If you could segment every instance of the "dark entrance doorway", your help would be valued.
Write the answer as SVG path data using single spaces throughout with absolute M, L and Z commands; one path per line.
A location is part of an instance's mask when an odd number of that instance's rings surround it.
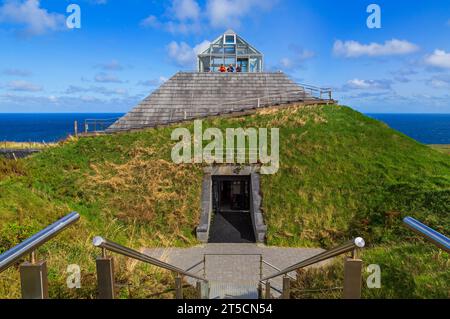
M 209 243 L 251 243 L 256 242 L 252 221 L 250 209 L 251 191 L 250 176 L 213 176 L 212 184 L 213 196 L 213 216 L 210 230 Z

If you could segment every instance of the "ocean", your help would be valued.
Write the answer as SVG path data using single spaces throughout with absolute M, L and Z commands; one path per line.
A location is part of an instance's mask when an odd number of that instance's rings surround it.
M 450 114 L 365 114 L 375 119 L 382 121 L 392 128 L 424 144 L 450 144 Z
M 112 113 L 60 113 L 56 114 L 52 113 L 42 113 L 38 114 L 24 113 L 11 114 L 9 113 L 0 113 L 0 141 L 21 142 L 55 142 L 74 134 L 74 122 L 78 121 L 78 132 L 84 132 L 84 121 L 87 119 L 117 119 L 124 114 Z
M 124 114 L 114 113 L 90 113 L 84 114 L 80 113 L 68 114 L 18 114 L 0 113 L 0 141 L 23 142 L 54 142 L 65 138 L 74 132 L 74 121 L 78 121 L 78 132 L 84 131 L 84 121 L 87 119 L 116 119 Z M 403 133 L 424 144 L 450 144 L 450 114 L 367 114 L 368 116 L 384 122 L 391 127 Z

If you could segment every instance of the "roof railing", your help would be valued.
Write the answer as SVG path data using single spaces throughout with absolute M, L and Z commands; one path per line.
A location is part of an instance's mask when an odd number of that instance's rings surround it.
M 171 271 L 176 274 L 175 285 L 177 299 L 182 299 L 183 294 L 182 289 L 182 280 L 184 275 L 198 280 L 197 287 L 200 297 L 205 286 L 201 283 L 208 284 L 207 280 L 190 272 L 137 251 L 114 242 L 110 241 L 99 236 L 96 236 L 93 240 L 93 246 L 103 249 L 101 257 L 97 258 L 98 298 L 101 299 L 114 299 L 115 295 L 115 286 L 113 266 L 113 259 L 107 256 L 106 251 L 110 251 L 130 258 L 150 264 L 157 267 Z
M 270 280 L 283 275 L 283 285 L 282 298 L 288 299 L 290 294 L 290 279 L 288 275 L 289 273 L 326 260 L 352 251 L 352 258 L 345 261 L 344 290 L 344 298 L 351 299 L 359 299 L 361 295 L 361 277 L 362 261 L 356 258 L 356 250 L 364 247 L 365 243 L 364 238 L 358 237 L 335 248 L 325 251 L 277 272 L 274 274 L 261 279 L 260 283 L 265 285 L 266 292 L 265 293 L 266 298 L 270 298 L 270 289 L 273 289 L 270 284 Z M 352 262 L 356 266 L 347 266 Z
M 442 249 L 448 253 L 450 253 L 450 239 L 444 235 L 431 228 L 415 219 L 411 217 L 407 217 L 403 219 L 404 224 L 410 229 L 438 247 Z
M 110 118 L 106 119 L 85 119 L 84 122 L 84 133 L 104 133 L 109 126 L 116 122 L 119 118 Z
M 72 212 L 22 242 L 9 250 L 0 255 L 0 273 L 6 270 L 10 267 L 24 259 L 25 256 L 30 256 L 30 262 L 25 262 L 20 265 L 21 289 L 23 299 L 43 299 L 48 298 L 47 268 L 45 261 L 37 261 L 35 251 L 41 246 L 67 228 L 79 220 L 80 216 L 77 212 Z
M 303 87 L 295 90 L 288 90 L 275 94 L 222 103 L 206 108 L 158 108 L 158 116 L 153 117 L 152 121 L 145 124 L 121 129 L 120 119 L 115 123 L 118 131 L 129 131 L 155 127 L 161 125 L 167 125 L 195 119 L 205 118 L 211 116 L 230 114 L 255 110 L 264 107 L 291 104 L 289 103 L 299 102 L 311 104 L 323 103 L 330 104 L 335 102 L 332 98 L 332 89 L 311 90 L 308 92 Z M 162 121 L 161 117 L 165 118 Z M 105 130 L 108 134 L 108 129 Z

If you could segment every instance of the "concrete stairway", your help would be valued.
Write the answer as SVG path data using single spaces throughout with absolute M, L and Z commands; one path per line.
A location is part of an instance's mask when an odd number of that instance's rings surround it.
M 209 290 L 209 299 L 259 299 L 257 287 L 253 285 L 240 285 L 227 283 L 211 282 Z
M 105 131 L 113 132 L 143 128 L 206 116 L 235 112 L 256 108 L 258 104 L 257 98 L 260 98 L 260 107 L 314 99 L 311 95 L 307 94 L 303 88 L 292 81 L 288 76 L 281 72 L 273 73 L 192 73 L 180 72 L 175 75 L 128 113 L 113 124 Z
M 190 273 L 200 276 L 204 276 L 209 282 L 209 298 L 213 299 L 228 298 L 236 299 L 243 298 L 248 299 L 257 298 L 258 294 L 257 290 L 260 277 L 259 255 L 263 256 L 263 260 L 282 269 L 300 261 L 321 253 L 324 249 L 306 248 L 291 248 L 271 247 L 255 244 L 210 244 L 187 248 L 147 248 L 143 253 L 183 269 L 189 269 Z M 277 270 L 264 263 L 262 273 L 264 277 L 274 274 Z M 270 281 L 272 286 L 278 290 L 282 290 L 282 277 L 277 277 Z M 186 277 L 187 282 L 195 287 L 197 280 Z M 312 267 L 322 267 L 327 262 L 321 262 Z M 271 294 L 276 298 L 280 295 L 274 289 Z M 292 271 L 291 276 L 295 277 L 296 273 Z M 203 259 L 205 263 L 198 263 Z

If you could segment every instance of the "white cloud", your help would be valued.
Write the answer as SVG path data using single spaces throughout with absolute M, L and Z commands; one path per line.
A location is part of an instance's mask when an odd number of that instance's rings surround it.
M 150 15 L 141 22 L 141 26 L 145 27 L 160 28 L 172 33 L 185 33 L 199 32 L 206 27 L 211 26 L 215 28 L 240 28 L 243 19 L 253 14 L 255 16 L 261 12 L 270 10 L 279 0 L 207 0 L 205 6 L 201 7 L 198 1 L 194 0 L 172 0 L 171 4 L 166 11 L 161 17 Z
M 393 77 L 395 81 L 402 83 L 408 83 L 412 81 L 412 78 L 413 76 L 418 74 L 418 72 L 411 67 L 404 67 L 397 70 L 390 72 L 390 73 Z
M 450 74 L 439 74 L 441 75 L 436 75 L 431 78 L 430 80 L 426 81 L 427 83 L 428 84 L 433 87 L 439 89 L 445 88 L 446 89 L 450 88 Z
M 315 57 L 315 53 L 313 51 L 305 49 L 302 48 L 294 45 L 289 46 L 289 50 L 293 52 L 292 56 L 288 57 L 285 57 L 280 60 L 279 63 L 278 67 L 282 69 L 291 70 L 295 70 L 301 68 L 306 60 L 310 59 L 314 57 Z
M 208 0 L 206 7 L 206 13 L 208 17 L 210 25 L 217 28 L 239 28 L 241 25 L 241 20 L 250 14 L 262 11 L 268 11 L 275 5 L 277 1 L 263 0 Z
M 435 50 L 433 54 L 429 55 L 425 58 L 425 63 L 430 66 L 441 68 L 450 69 L 450 54 L 443 50 Z
M 67 94 L 75 94 L 88 92 L 100 94 L 107 96 L 114 95 L 127 95 L 128 91 L 127 90 L 122 88 L 112 89 L 97 86 L 83 87 L 76 86 L 70 85 L 65 92 Z
M 175 34 L 178 33 L 185 34 L 189 33 L 193 33 L 201 31 L 202 27 L 200 21 L 180 21 L 176 20 L 170 21 L 164 21 L 166 22 L 160 21 L 155 15 L 151 15 L 141 21 L 140 25 L 143 27 L 160 29 L 161 28 L 168 32 Z
M 42 91 L 42 87 L 26 81 L 12 81 L 7 84 L 7 86 L 8 88 L 13 91 L 32 92 Z
M 96 67 L 109 71 L 120 71 L 124 69 L 124 66 L 120 64 L 117 60 L 113 60 L 111 61 L 106 63 L 98 64 Z
M 399 55 L 403 55 L 413 53 L 419 50 L 418 46 L 410 42 L 402 40 L 393 39 L 381 44 L 377 43 L 363 44 L 353 40 L 344 42 L 340 40 L 335 41 L 333 48 L 333 53 L 338 56 L 342 56 L 348 58 L 354 58 L 364 56 L 374 57 L 379 56 Z
M 210 25 L 214 27 L 225 28 L 239 28 L 241 25 L 241 20 L 250 14 L 253 14 L 262 11 L 268 11 L 279 1 L 273 0 L 248 0 L 244 1 L 240 0 L 208 0 L 206 6 L 206 12 Z
M 124 82 L 117 77 L 117 76 L 105 73 L 100 73 L 96 75 L 94 79 L 96 82 L 103 83 L 122 83 Z
M 5 23 L 23 26 L 23 32 L 27 35 L 41 35 L 51 31 L 60 30 L 64 28 L 65 23 L 65 19 L 64 15 L 53 13 L 49 13 L 46 9 L 40 8 L 40 0 L 27 0 L 23 1 L 15 0 L 7 0 L 0 8 L 0 23 Z
M 364 80 L 356 78 L 351 80 L 350 80 L 345 84 L 344 89 L 345 90 L 353 89 L 356 90 L 387 90 L 391 89 L 391 81 L 387 80 Z
M 27 77 L 31 75 L 31 73 L 29 70 L 19 69 L 6 69 L 2 71 L 2 74 L 10 76 L 14 76 Z
M 158 19 L 156 16 L 152 15 L 148 16 L 148 17 L 141 21 L 140 25 L 144 27 L 151 27 L 158 28 L 162 26 L 162 24 Z
M 450 87 L 450 83 L 446 81 L 439 79 L 434 78 L 430 80 L 430 85 L 435 88 L 448 88 Z
M 182 67 L 186 69 L 192 68 L 195 66 L 197 57 L 198 54 L 207 49 L 211 42 L 205 40 L 199 44 L 192 48 L 191 46 L 184 42 L 180 42 L 180 43 L 173 41 L 167 46 L 167 50 L 169 58 L 177 65 Z
M 198 20 L 200 16 L 200 7 L 198 3 L 194 0 L 173 0 L 171 10 L 174 14 L 177 19 L 181 21 L 192 20 Z
M 182 33 L 184 34 L 192 32 L 197 32 L 201 31 L 201 9 L 196 0 L 172 0 L 172 3 L 164 15 L 171 18 L 162 21 L 154 15 L 151 15 L 141 21 L 140 25 L 144 27 L 161 28 L 171 33 Z
M 160 77 L 156 79 L 152 79 L 144 81 L 140 81 L 139 80 L 138 85 L 149 87 L 155 87 L 161 85 L 167 81 L 169 79 L 163 76 L 160 76 Z

